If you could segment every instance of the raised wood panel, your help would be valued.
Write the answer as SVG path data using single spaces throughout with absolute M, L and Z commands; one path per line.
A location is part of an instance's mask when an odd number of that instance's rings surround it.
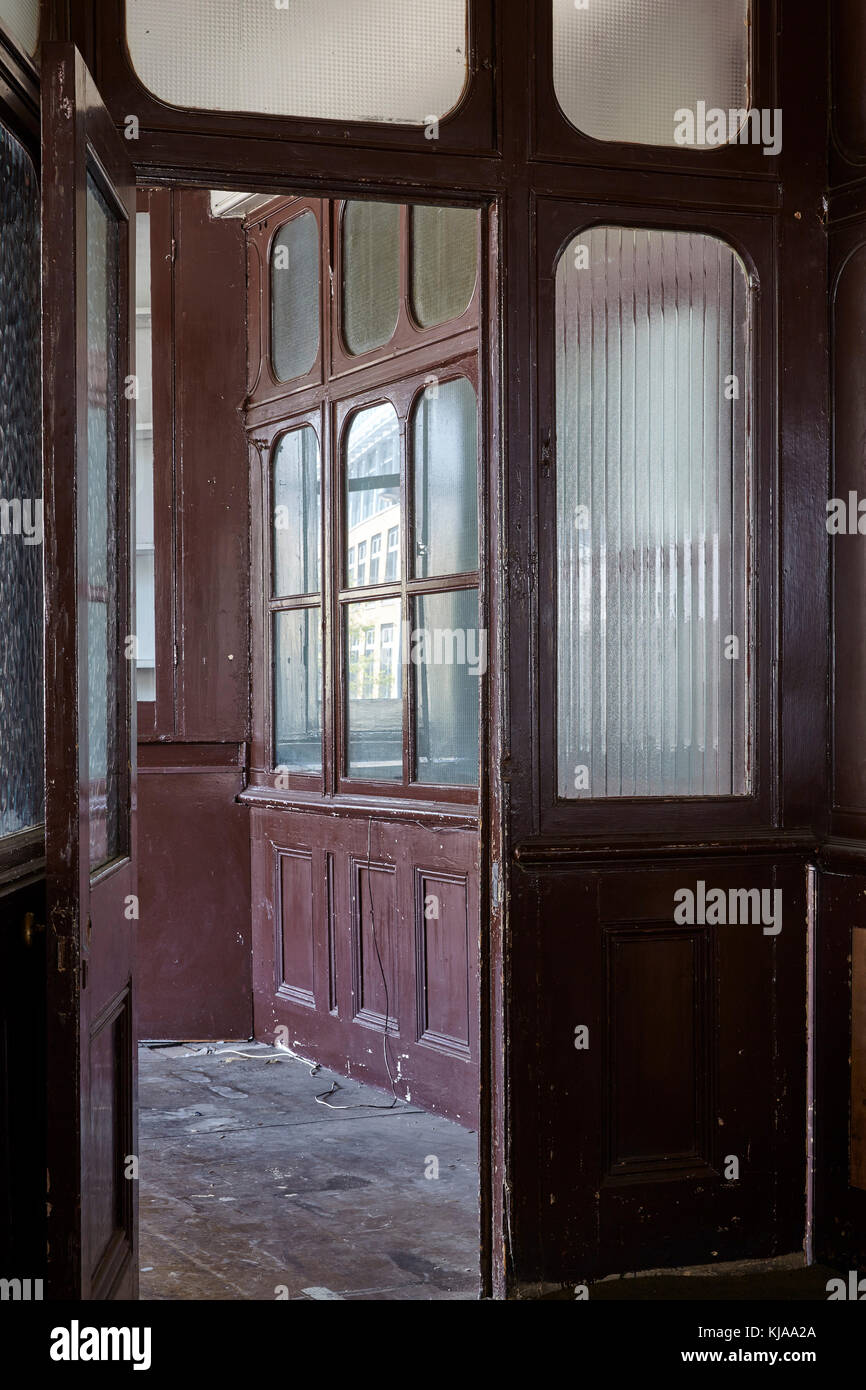
M 390 1069 L 397 1097 L 474 1127 L 478 1118 L 479 1073 L 478 1012 L 478 843 L 476 831 L 378 820 L 341 807 L 337 814 L 253 808 L 250 813 L 252 861 L 254 1036 L 270 1043 L 288 1033 L 289 1045 L 302 1056 L 391 1093 Z M 439 920 L 423 918 L 424 896 L 439 898 Z M 284 969 L 280 966 L 284 938 L 292 941 Z M 384 1041 L 385 987 L 387 981 L 389 1023 Z
M 861 735 L 862 712 L 866 698 L 866 646 L 859 639 L 866 615 L 866 538 L 857 532 L 831 536 L 831 555 L 833 579 L 833 658 L 832 669 L 833 811 L 863 816 L 866 811 L 866 746 Z M 832 496 L 848 503 L 850 492 L 858 498 L 865 497 L 863 463 L 866 446 L 866 394 L 863 390 L 862 365 L 866 351 L 866 244 L 855 249 L 843 267 L 836 286 L 833 323 L 833 399 L 834 411 Z
M 90 1031 L 89 1119 L 90 1129 L 88 1152 L 90 1160 L 87 1244 L 89 1268 L 93 1297 L 107 1296 L 121 1266 L 132 1250 L 133 1180 L 124 1176 L 126 1160 L 132 1149 L 133 1121 L 133 1080 L 130 1060 L 132 1047 L 131 992 L 126 987 L 98 1017 Z
M 851 1122 L 850 1181 L 853 1188 L 866 1189 L 866 929 L 856 928 L 852 931 L 851 966 L 852 993 L 851 1024 Z
M 396 876 L 394 866 L 363 862 L 349 858 L 352 898 L 351 927 L 352 939 L 353 1017 L 355 1021 L 377 1029 L 384 1028 L 386 1019 L 389 1034 L 397 1034 L 399 1030 L 400 1005 L 398 981 Z
M 142 760 L 149 764 L 138 771 L 141 927 L 138 960 L 138 1035 L 145 1039 L 198 1039 L 247 1038 L 251 1032 L 250 881 L 248 812 L 235 801 L 242 784 L 237 745 L 232 750 L 236 766 L 219 767 L 213 747 L 203 751 L 211 764 L 199 765 L 202 750 L 195 745 L 141 746 Z M 171 758 L 171 766 L 151 765 L 159 758 Z
M 298 850 L 283 850 L 276 853 L 277 898 L 278 908 L 276 916 L 278 939 L 276 956 L 277 966 L 275 985 L 278 994 L 307 1007 L 315 1007 L 314 978 L 314 930 L 313 863 L 312 853 Z
M 711 987 L 707 969 L 706 930 L 675 929 L 667 922 L 631 929 L 616 929 L 605 933 L 608 1011 L 607 1020 L 608 1066 L 606 1070 L 606 1111 L 608 1178 L 640 1173 L 645 1177 L 700 1164 L 709 1166 L 707 1016 Z
M 418 1039 L 422 1044 L 469 1060 L 471 1054 L 470 1041 L 471 1015 L 470 986 L 471 982 L 469 905 L 466 876 L 447 876 L 416 869 L 415 922 L 416 952 L 416 996 Z

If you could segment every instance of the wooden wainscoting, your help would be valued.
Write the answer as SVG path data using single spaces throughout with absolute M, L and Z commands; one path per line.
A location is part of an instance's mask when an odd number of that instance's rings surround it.
M 375 810 L 369 815 L 253 809 L 251 813 L 253 909 L 253 972 L 255 1036 L 266 1041 L 282 1040 L 294 1051 L 352 1077 L 391 1090 L 382 1045 L 386 1017 L 388 1062 L 399 1097 L 474 1128 L 477 1123 L 479 1080 L 478 1039 L 478 830 L 407 823 Z

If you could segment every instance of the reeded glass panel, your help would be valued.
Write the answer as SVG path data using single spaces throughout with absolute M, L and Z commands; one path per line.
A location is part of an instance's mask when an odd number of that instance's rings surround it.
M 345 204 L 342 219 L 342 330 L 347 350 L 356 355 L 370 351 L 389 342 L 397 325 L 400 303 L 400 254 L 399 205 L 356 201 Z
M 319 298 L 320 292 L 319 230 L 315 214 L 308 209 L 284 225 L 275 235 L 271 249 L 271 357 L 274 374 L 278 381 L 285 382 L 306 375 L 315 363 L 319 348 L 320 330 Z
M 41 823 L 44 818 L 43 737 L 42 514 L 40 317 L 40 248 L 39 191 L 33 166 L 22 146 L 0 125 L 0 838 Z
M 345 443 L 345 488 L 346 586 L 353 587 L 400 578 L 400 440 L 398 417 L 390 403 L 383 403 L 358 412 L 351 421 Z
M 119 766 L 126 753 L 119 745 L 124 713 L 118 709 L 118 663 L 123 647 L 117 624 L 117 450 L 118 226 L 93 179 L 87 176 L 87 412 L 88 446 L 87 491 L 88 510 L 87 597 L 90 857 L 92 867 L 115 857 L 120 848 Z
M 313 427 L 305 426 L 282 436 L 278 443 L 273 464 L 272 499 L 273 513 L 273 596 L 286 597 L 316 593 L 320 588 L 321 489 L 319 443 Z
M 418 324 L 425 328 L 459 317 L 467 308 L 474 292 L 477 270 L 478 212 L 473 209 L 416 205 L 411 208 L 411 272 L 412 312 Z
M 679 112 L 691 110 L 699 127 L 698 103 L 702 101 L 704 111 L 740 112 L 728 129 L 728 140 L 733 140 L 744 120 L 749 101 L 749 0 L 593 0 L 579 8 L 573 0 L 553 0 L 553 75 L 555 94 L 567 119 L 584 133 L 599 140 L 669 146 L 681 143 L 675 137 Z
M 276 612 L 273 616 L 274 712 L 274 766 L 297 772 L 318 773 L 322 766 L 322 660 L 321 607 Z
M 415 668 L 416 696 L 416 781 L 427 784 L 474 785 L 478 779 L 479 680 L 487 668 L 486 634 L 478 631 L 478 595 L 476 589 L 420 596 L 414 602 L 414 622 L 410 637 L 409 658 Z
M 752 658 L 749 624 L 749 444 L 750 389 L 748 288 L 743 264 L 726 244 L 707 235 L 604 227 L 578 234 L 561 255 L 556 277 L 558 584 L 558 791 L 560 798 L 745 794 L 749 789 L 749 674 Z
M 143 83 L 162 101 L 185 107 L 359 122 L 393 122 L 422 125 L 449 112 L 459 102 L 467 81 L 467 0 L 363 0 L 209 0 L 127 0 L 127 40 L 133 65 Z
M 34 56 L 38 45 L 39 31 L 40 0 L 0 0 L 0 24 L 21 46 L 27 54 Z
M 477 462 L 477 399 L 472 385 L 465 377 L 426 387 L 413 410 L 414 515 L 414 577 L 425 577 L 474 571 L 478 566 Z
M 136 215 L 136 372 L 140 389 L 136 403 L 136 506 L 135 515 L 136 537 L 136 698 L 140 701 L 155 701 L 155 616 L 154 483 L 153 468 L 154 444 L 152 366 L 151 266 L 150 245 L 150 215 L 145 212 Z
M 347 706 L 346 719 L 347 747 L 346 772 L 349 777 L 361 780 L 402 780 L 403 723 L 401 601 L 394 599 L 352 603 L 344 606 L 344 638 Z

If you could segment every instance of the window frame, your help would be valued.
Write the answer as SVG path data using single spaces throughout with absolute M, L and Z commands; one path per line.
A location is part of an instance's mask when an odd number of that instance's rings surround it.
M 553 78 L 553 0 L 541 0 L 535 6 L 534 26 L 536 62 L 532 65 L 530 103 L 532 114 L 531 146 L 534 157 L 559 162 L 611 166 L 626 170 L 638 167 L 715 175 L 724 174 L 751 175 L 777 181 L 781 156 L 766 157 L 759 146 L 731 143 L 710 149 L 700 147 L 684 148 L 602 140 L 581 131 L 565 115 L 555 93 Z M 749 107 L 774 109 L 779 106 L 775 38 L 775 0 L 750 0 L 749 51 Z
M 463 313 L 451 319 L 424 329 L 416 323 L 412 310 L 412 290 L 411 259 L 413 253 L 410 205 L 401 202 L 399 221 L 399 312 L 394 330 L 387 342 L 362 354 L 352 354 L 345 343 L 343 331 L 343 224 L 346 207 L 349 202 L 374 200 L 343 199 L 334 202 L 332 215 L 331 260 L 333 267 L 333 301 L 331 347 L 331 377 L 340 377 L 415 350 L 422 346 L 443 343 L 463 333 L 477 330 L 480 308 L 480 287 L 482 271 L 481 244 L 481 217 L 479 209 L 476 242 L 477 274 L 472 295 Z M 394 198 L 377 201 L 395 202 Z
M 776 815 L 777 755 L 777 626 L 774 622 L 778 567 L 777 509 L 778 473 L 777 409 L 773 394 L 773 312 L 775 261 L 771 227 L 761 218 L 667 210 L 661 218 L 655 208 L 540 200 L 536 331 L 540 382 L 537 418 L 539 469 L 537 504 L 540 534 L 552 537 L 539 566 L 538 601 L 540 613 L 557 612 L 556 359 L 555 329 L 556 271 L 560 256 L 574 238 L 596 226 L 695 232 L 722 238 L 737 254 L 746 268 L 751 300 L 751 408 L 748 433 L 751 445 L 751 543 L 748 555 L 751 649 L 742 658 L 750 661 L 751 791 L 743 796 L 633 797 L 560 799 L 557 794 L 557 729 L 549 711 L 557 709 L 557 624 L 540 622 L 533 676 L 539 693 L 535 719 L 539 756 L 533 791 L 542 834 L 575 834 L 588 841 L 658 833 L 659 838 L 771 826 Z
M 429 158 L 430 143 L 423 126 L 410 126 L 387 122 L 351 121 L 184 108 L 168 104 L 153 94 L 142 82 L 133 65 L 126 38 L 125 0 L 104 0 L 99 13 L 101 59 L 96 77 L 112 109 L 138 113 L 142 129 L 158 137 L 181 128 L 192 134 L 218 134 L 239 136 L 272 144 L 275 162 L 285 170 L 286 153 L 280 149 L 280 139 L 308 143 L 311 149 L 351 141 L 373 150 L 422 153 Z M 467 82 L 460 102 L 439 120 L 439 147 L 462 154 L 486 155 L 496 153 L 495 61 L 495 19 L 490 5 L 480 0 L 467 0 Z
M 332 620 L 332 668 L 335 673 L 334 695 L 336 706 L 334 754 L 335 791 L 340 795 L 385 796 L 476 805 L 479 785 L 420 783 L 412 779 L 416 763 L 417 672 L 403 652 L 404 681 L 401 692 L 403 707 L 403 773 L 400 782 L 354 778 L 348 774 L 348 675 L 344 661 L 344 609 L 354 603 L 400 597 L 401 634 L 411 629 L 414 599 L 425 595 L 471 589 L 479 592 L 479 624 L 481 628 L 481 540 L 479 536 L 479 567 L 475 570 L 425 578 L 411 578 L 411 544 L 414 532 L 414 455 L 411 425 L 416 407 L 428 384 L 429 373 L 417 369 L 398 380 L 335 403 L 333 464 L 336 474 L 332 491 L 335 502 L 331 523 L 335 543 L 331 574 L 335 587 Z M 345 448 L 352 421 L 365 409 L 380 403 L 391 403 L 396 413 L 400 434 L 400 526 L 398 579 L 350 587 L 345 582 L 344 556 L 348 555 L 346 531 Z M 477 355 L 465 354 L 446 363 L 437 374 L 440 385 L 463 377 L 471 383 L 476 398 L 478 451 L 477 490 L 481 483 L 481 404 Z

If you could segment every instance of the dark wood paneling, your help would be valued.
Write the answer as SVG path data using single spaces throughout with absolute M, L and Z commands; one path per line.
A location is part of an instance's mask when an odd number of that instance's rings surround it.
M 852 1015 L 863 1008 L 859 996 L 855 1004 L 852 987 L 854 940 L 866 931 L 866 872 L 838 873 L 828 869 L 820 877 L 816 970 L 816 1011 L 819 1024 L 816 1035 L 815 1062 L 816 1121 L 815 1252 L 817 1259 L 851 1268 L 866 1263 L 866 1191 L 853 1181 L 852 1149 L 853 1051 L 859 1051 L 853 1038 Z
M 472 1005 L 470 986 L 473 976 L 471 961 L 471 931 L 468 883 L 465 876 L 447 876 L 416 869 L 415 915 L 417 1016 L 419 1025 L 419 1041 L 431 1047 L 469 1059 L 472 1052 Z
M 315 1007 L 314 982 L 313 868 L 311 852 L 294 850 L 278 852 L 277 857 L 277 909 L 276 918 L 278 937 L 277 969 L 275 982 L 277 993 L 291 1002 Z
M 711 993 L 706 958 L 706 933 L 663 923 L 634 928 L 621 928 L 605 933 L 604 953 L 607 982 L 607 1014 L 606 1125 L 607 1147 L 606 1178 L 638 1173 L 659 1175 L 667 1169 L 709 1162 L 707 1039 Z
M 210 219 L 208 193 L 188 190 L 175 195 L 175 347 L 177 484 L 176 505 L 178 559 L 178 736 L 187 741 L 245 740 L 249 722 L 248 624 L 249 620 L 249 521 L 247 493 L 247 448 L 238 413 L 246 387 L 246 288 L 244 240 L 238 219 Z
M 398 1096 L 472 1126 L 478 1119 L 478 829 L 427 827 L 344 810 L 342 815 L 252 809 L 253 961 L 256 1036 L 264 1041 L 284 1040 L 302 1055 L 391 1092 L 382 1039 L 387 997 L 387 1056 Z M 423 918 L 424 894 L 439 896 L 439 920 Z M 292 956 L 294 975 L 280 964 L 280 953 Z
M 866 831 L 866 746 L 862 740 L 861 719 L 866 697 L 866 650 L 860 636 L 863 626 L 866 585 L 866 538 L 855 530 L 860 519 L 855 503 L 854 534 L 831 535 L 833 615 L 833 653 L 832 672 L 833 808 L 834 825 L 843 832 Z M 866 244 L 853 248 L 838 273 L 833 300 L 833 469 L 830 496 L 845 502 L 847 518 L 849 498 L 865 496 L 863 463 L 866 446 L 866 394 L 863 390 L 863 364 L 866 353 Z M 840 251 L 850 247 L 852 231 Z
M 701 866 L 695 859 L 654 871 L 569 869 L 518 873 L 514 909 L 522 929 L 513 937 L 513 971 L 534 986 L 522 992 L 513 1063 L 528 1081 L 511 1095 L 521 1144 L 515 1159 L 515 1218 L 520 1224 L 525 1277 L 575 1282 L 612 1271 L 786 1253 L 799 1249 L 805 1222 L 805 909 L 803 868 L 795 858 L 787 865 L 756 857 Z M 783 925 L 778 936 L 764 935 L 761 925 L 675 924 L 674 893 L 703 879 L 711 887 L 782 889 Z M 739 1159 L 739 1177 L 724 1176 L 729 1155 Z M 577 1027 L 588 1028 L 588 1048 L 576 1047 Z M 534 1171 L 538 1185 L 533 1199 L 528 1189 Z
M 866 1192 L 866 929 L 861 927 L 852 930 L 852 949 L 851 1092 L 851 1132 L 850 1185 Z
M 195 764 L 199 749 L 170 744 L 157 750 L 175 761 L 173 767 L 142 766 L 139 783 L 140 899 L 139 998 L 139 1034 L 146 1038 L 247 1038 L 252 1032 L 251 1003 L 249 833 L 246 810 L 233 801 L 243 782 L 236 744 L 233 749 L 235 768 L 203 769 Z M 192 766 L 181 766 L 188 755 Z
M 400 1035 L 399 948 L 395 866 L 371 862 L 360 862 L 351 854 L 348 860 L 351 900 L 350 924 L 352 965 L 352 1021 L 382 1030 L 386 1022 L 389 1035 Z

